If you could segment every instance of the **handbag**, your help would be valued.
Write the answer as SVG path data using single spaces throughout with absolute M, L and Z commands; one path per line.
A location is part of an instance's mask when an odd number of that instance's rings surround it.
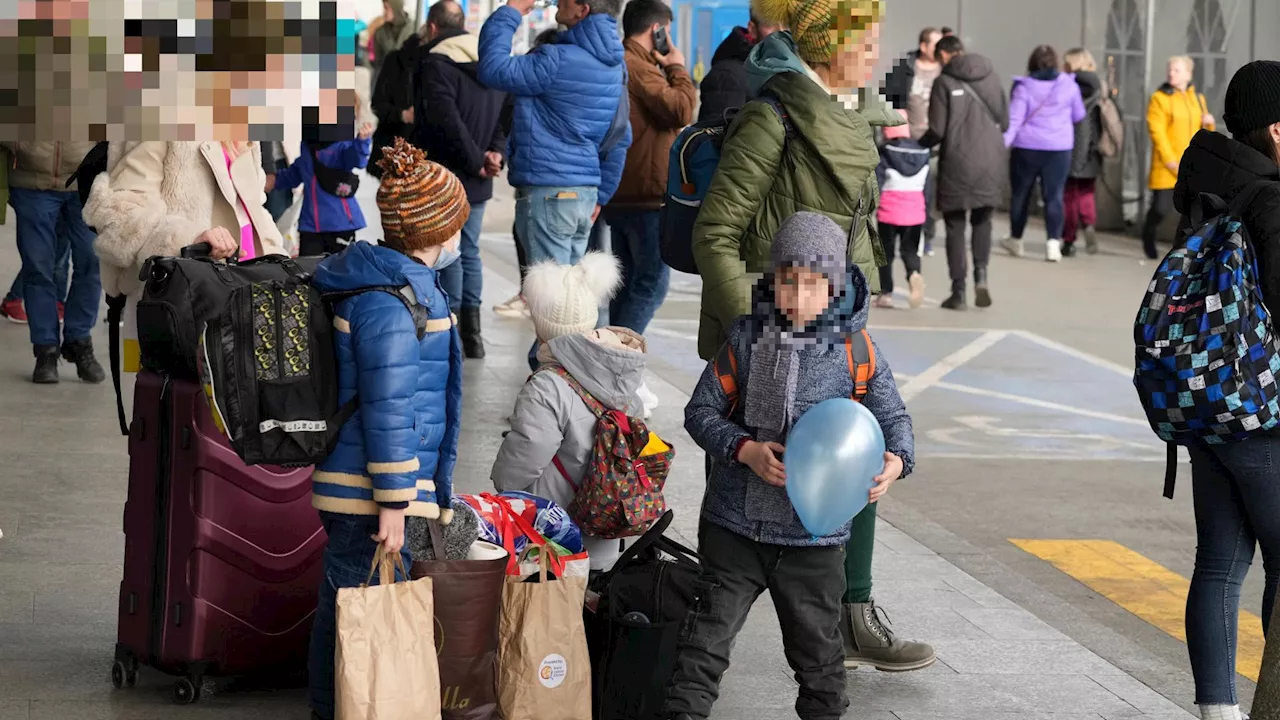
M 359 186 L 359 176 L 348 170 L 342 170 L 329 167 L 319 161 L 315 149 L 308 143 L 306 145 L 312 162 L 313 172 L 322 189 L 330 194 L 340 198 L 350 198 L 354 196 Z
M 434 596 L 435 640 L 440 672 L 442 720 L 498 720 L 497 687 L 497 669 L 498 635 L 502 593 L 506 574 L 506 558 L 500 557 L 491 560 L 417 561 L 411 566 L 410 578 L 432 577 Z M 428 521 L 429 538 L 437 558 L 444 557 L 444 544 L 439 522 Z

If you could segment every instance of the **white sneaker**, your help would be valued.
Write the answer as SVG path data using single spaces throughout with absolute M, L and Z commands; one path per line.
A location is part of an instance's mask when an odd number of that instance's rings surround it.
M 1062 244 L 1060 240 L 1048 240 L 1046 246 L 1046 260 L 1049 262 L 1059 262 L 1062 258 Z
M 910 277 L 909 282 L 910 291 L 909 296 L 909 304 L 912 309 L 917 309 L 922 306 L 924 300 L 925 284 L 922 274 L 917 272 Z
M 895 309 L 895 305 L 891 296 L 886 294 L 879 294 L 873 302 L 873 307 L 880 309 L 886 309 L 890 310 Z
M 522 296 L 518 294 L 505 302 L 494 306 L 493 310 L 497 315 L 511 318 L 530 317 L 530 312 Z
M 642 382 L 637 388 L 636 393 L 643 407 L 642 419 L 648 420 L 653 412 L 659 405 L 659 398 L 648 388 L 646 383 Z
M 1011 237 L 1007 237 L 1001 240 L 1001 246 L 1012 256 L 1016 258 L 1022 258 L 1024 254 L 1023 240 L 1019 239 L 1015 239 Z

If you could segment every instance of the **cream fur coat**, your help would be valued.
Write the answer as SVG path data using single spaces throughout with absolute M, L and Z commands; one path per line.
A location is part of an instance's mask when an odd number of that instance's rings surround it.
M 138 277 L 143 262 L 154 255 L 175 256 L 207 229 L 222 226 L 238 238 L 241 226 L 252 223 L 259 242 L 258 255 L 285 252 L 280 232 L 263 206 L 265 177 L 261 165 L 260 149 L 256 141 L 233 162 L 229 173 L 220 142 L 176 142 L 152 141 L 110 143 L 107 170 L 97 177 L 82 216 L 98 232 L 95 249 L 99 258 L 104 291 L 110 295 L 139 295 L 142 285 Z M 247 212 L 236 199 L 242 198 Z

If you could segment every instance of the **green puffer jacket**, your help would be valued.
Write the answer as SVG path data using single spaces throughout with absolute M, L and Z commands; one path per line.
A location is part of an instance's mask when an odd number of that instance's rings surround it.
M 751 273 L 763 273 L 771 268 L 770 251 L 774 233 L 784 219 L 801 210 L 824 213 L 852 235 L 848 257 L 861 268 L 874 294 L 879 292 L 877 268 L 885 262 L 874 219 L 879 193 L 875 171 L 879 158 L 871 126 L 893 126 L 905 123 L 901 116 L 877 100 L 874 92 L 860 92 L 858 112 L 848 111 L 810 76 L 788 32 L 776 32 L 753 49 L 746 66 L 753 93 L 778 99 L 795 130 L 789 139 L 776 112 L 765 101 L 751 101 L 736 115 L 723 143 L 720 162 L 694 226 L 692 249 L 703 283 L 698 349 L 702 359 L 711 360 L 726 341 L 725 331 L 737 317 L 750 313 Z

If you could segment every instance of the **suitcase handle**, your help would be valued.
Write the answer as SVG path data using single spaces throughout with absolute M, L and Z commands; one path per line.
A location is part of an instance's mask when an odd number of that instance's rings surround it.
M 191 245 L 182 248 L 180 252 L 180 257 L 184 259 L 195 259 L 208 258 L 212 251 L 212 243 L 204 242 Z
M 240 262 L 237 258 L 226 258 L 226 263 L 231 264 L 248 266 L 256 264 L 279 264 L 294 277 L 302 277 L 307 275 L 296 262 L 287 255 L 268 254 Z M 181 259 L 196 259 L 214 262 L 209 256 L 212 251 L 212 244 L 204 241 L 181 248 L 180 255 Z

